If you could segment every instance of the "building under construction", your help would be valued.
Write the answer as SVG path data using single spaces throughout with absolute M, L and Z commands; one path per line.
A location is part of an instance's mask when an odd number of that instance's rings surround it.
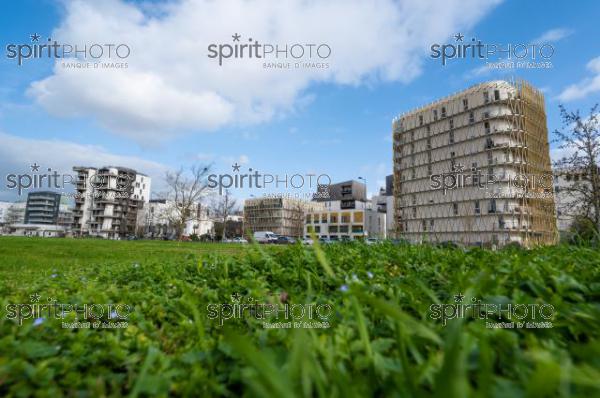
M 299 237 L 303 237 L 305 216 L 308 211 L 323 207 L 323 205 L 315 202 L 308 202 L 295 199 L 280 197 L 266 197 L 260 198 L 247 199 L 244 204 L 244 232 L 249 233 L 260 231 L 269 231 L 282 236 Z
M 453 242 L 465 245 L 500 246 L 513 242 L 529 247 L 534 245 L 555 243 L 558 237 L 557 232 L 551 166 L 543 95 L 526 82 L 490 81 L 470 88 L 399 116 L 393 122 L 394 198 L 397 235 L 412 242 Z

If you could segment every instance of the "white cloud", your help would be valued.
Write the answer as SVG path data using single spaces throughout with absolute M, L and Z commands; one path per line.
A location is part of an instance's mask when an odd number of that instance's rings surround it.
M 577 83 L 570 85 L 563 90 L 557 97 L 561 101 L 567 102 L 584 98 L 589 95 L 600 91 L 600 56 L 589 61 L 586 66 L 587 70 L 592 73 L 592 77 L 587 77 Z
M 35 163 L 41 166 L 38 173 L 44 174 L 49 167 L 60 174 L 74 174 L 72 167 L 79 166 L 101 167 L 107 165 L 122 166 L 131 168 L 152 177 L 152 191 L 157 192 L 164 188 L 164 174 L 170 168 L 160 163 L 133 156 L 124 156 L 111 153 L 101 146 L 93 145 L 85 145 L 67 141 L 47 139 L 40 139 L 24 138 L 0 132 L 0 170 L 3 170 L 3 179 L 0 191 L 0 197 L 15 199 L 16 191 L 6 189 L 4 177 L 9 174 L 23 174 L 32 172 L 30 166 Z
M 556 29 L 551 29 L 545 32 L 537 38 L 532 41 L 535 43 L 540 43 L 555 42 L 563 39 L 569 36 L 573 33 L 573 30 L 564 28 L 554 28 Z
M 249 1 L 237 0 L 193 0 L 165 3 L 148 12 L 150 6 L 115 0 L 96 2 L 70 0 L 65 3 L 65 16 L 60 25 L 52 34 L 52 38 L 63 43 L 125 43 L 133 49 L 126 70 L 66 69 L 57 64 L 51 76 L 33 83 L 28 92 L 47 111 L 60 116 L 91 116 L 113 131 L 142 142 L 160 141 L 182 130 L 212 130 L 230 124 L 262 122 L 300 107 L 314 97 L 306 91 L 314 81 L 356 85 L 381 81 L 410 81 L 420 74 L 422 61 L 431 44 L 445 39 L 458 31 L 468 30 L 500 1 L 446 0 L 426 2 L 403 0 L 377 0 L 370 2 L 355 0 L 333 0 L 326 2 L 310 2 L 299 0 L 277 3 L 266 0 Z M 328 69 L 284 70 L 266 70 L 254 59 L 230 60 L 219 67 L 216 60 L 207 58 L 209 43 L 231 43 L 233 33 L 239 33 L 245 41 L 249 36 L 263 43 L 327 43 L 332 50 Z

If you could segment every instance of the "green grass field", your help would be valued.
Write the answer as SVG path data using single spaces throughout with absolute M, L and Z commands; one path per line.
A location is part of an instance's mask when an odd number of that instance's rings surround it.
M 154 396 L 363 397 L 367 396 L 462 397 L 591 397 L 600 395 L 600 252 L 589 247 L 561 246 L 530 250 L 508 249 L 497 252 L 401 245 L 332 244 L 323 248 L 165 242 L 14 238 L 0 238 L 0 396 Z M 86 321 L 71 311 L 62 320 L 46 316 L 12 320 L 9 308 L 49 302 L 73 304 L 128 304 L 132 309 L 123 328 L 63 328 L 63 322 Z M 432 307 L 449 309 L 448 318 L 459 306 L 477 302 L 492 305 L 550 306 L 550 328 L 492 328 L 487 323 L 509 322 L 506 313 L 481 319 L 481 312 L 471 311 L 444 322 L 435 316 Z M 329 327 L 318 329 L 307 314 L 293 319 L 311 327 L 266 328 L 264 322 L 283 321 L 271 315 L 261 319 L 252 311 L 227 320 L 234 304 L 256 308 L 258 304 L 281 307 L 285 305 L 326 306 L 331 309 L 326 318 Z M 538 321 L 529 313 L 524 321 Z M 219 307 L 217 319 L 210 312 Z

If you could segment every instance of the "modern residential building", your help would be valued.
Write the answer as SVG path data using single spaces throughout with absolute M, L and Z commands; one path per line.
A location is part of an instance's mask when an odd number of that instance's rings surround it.
M 49 191 L 28 192 L 25 213 L 25 224 L 57 225 L 61 200 L 61 194 L 57 192 Z
M 543 94 L 525 82 L 490 81 L 470 88 L 399 116 L 393 122 L 393 147 L 395 214 L 398 237 L 414 242 L 428 241 L 441 242 L 450 241 L 466 245 L 499 246 L 514 242 L 527 246 L 556 243 L 557 237 L 554 197 L 552 191 L 552 175 Z
M 375 209 L 371 208 L 371 203 L 364 201 L 354 201 L 354 208 L 347 208 L 342 200 L 336 200 L 332 201 L 322 202 L 323 207 L 319 209 L 314 209 L 306 214 L 305 219 L 304 236 L 310 238 L 313 232 L 318 238 L 328 238 L 332 240 L 351 240 L 369 237 L 384 239 L 386 236 L 386 214 Z
M 117 239 L 131 235 L 136 234 L 142 226 L 143 219 L 140 210 L 149 202 L 151 178 L 132 169 L 122 167 L 106 166 L 101 168 L 85 167 L 76 167 L 72 169 L 78 173 L 77 190 L 75 201 L 73 232 L 79 236 L 97 236 L 110 239 Z
M 353 180 L 343 182 L 334 184 L 319 186 L 317 193 L 313 195 L 313 201 L 319 202 L 340 201 L 342 209 L 355 209 L 357 201 L 367 201 L 366 184 Z
M 175 215 L 175 206 L 174 202 L 164 199 L 151 199 L 143 211 L 144 236 L 151 238 L 158 238 L 177 239 L 177 232 L 174 225 Z M 187 237 L 194 235 L 200 236 L 207 235 L 213 236 L 213 228 L 214 222 L 210 218 L 209 209 L 198 203 L 186 221 L 182 231 L 182 236 Z
M 258 231 L 269 231 L 282 236 L 298 237 L 302 237 L 304 233 L 304 225 L 305 215 L 310 211 L 314 209 L 323 208 L 321 204 L 314 202 L 308 202 L 296 199 L 281 197 L 248 198 L 244 203 L 244 231 L 252 233 Z

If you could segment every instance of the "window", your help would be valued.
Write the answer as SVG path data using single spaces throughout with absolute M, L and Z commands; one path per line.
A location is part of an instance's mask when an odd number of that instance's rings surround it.
M 483 115 L 483 119 L 489 119 L 490 117 L 490 113 L 488 112 L 484 112 Z
M 412 195 L 412 204 L 415 205 L 416 205 L 416 195 Z
M 484 102 L 485 104 L 489 103 L 489 93 L 486 91 L 484 91 L 483 94 Z
M 423 115 L 419 115 L 419 126 L 422 126 L 423 124 Z
M 469 114 L 469 123 L 472 124 L 476 121 L 475 120 L 474 112 L 471 111 Z
M 498 218 L 499 228 L 504 229 L 505 227 L 505 223 L 504 218 L 501 214 Z
M 414 141 L 415 139 L 414 131 L 412 131 L 411 134 L 411 141 Z
M 488 151 L 487 154 L 487 158 L 488 164 L 492 164 L 493 162 L 493 153 L 490 151 Z
M 433 120 L 436 121 L 438 120 L 438 114 L 437 110 L 433 110 Z
M 485 132 L 486 134 L 490 134 L 491 133 L 490 124 L 490 123 L 486 121 L 484 124 Z
M 430 164 L 428 164 L 427 168 L 429 176 L 430 175 L 432 175 L 432 165 Z
M 327 223 L 327 214 L 325 213 L 324 212 L 321 216 L 321 223 Z
M 454 127 L 454 123 L 453 119 L 450 119 L 449 122 L 449 128 L 452 130 Z
M 422 220 L 422 227 L 423 231 L 427 231 L 427 224 L 426 220 Z
M 441 109 L 441 117 L 444 118 L 447 116 L 446 109 L 447 108 L 443 107 Z
M 458 215 L 458 205 L 457 203 L 453 203 L 453 213 L 454 215 Z
M 431 219 L 430 222 L 430 229 L 433 229 L 434 225 L 434 219 Z
M 494 99 L 495 101 L 499 101 L 500 99 L 500 94 L 499 90 L 494 90 Z
M 464 98 L 466 99 L 463 99 L 463 110 L 465 111 L 469 109 L 468 99 Z
M 414 167 L 411 172 L 411 177 L 412 179 L 416 179 L 416 171 Z
M 452 144 L 454 143 L 454 131 L 450 131 L 449 134 L 449 143 Z
M 417 209 L 418 208 L 414 207 L 412 209 L 412 214 L 413 218 L 416 218 L 417 216 Z
M 431 133 L 431 129 L 430 125 L 428 125 L 426 126 L 426 130 L 428 137 Z
M 362 223 L 364 218 L 363 216 L 364 214 L 361 210 L 360 212 L 356 212 L 353 214 L 353 218 L 355 223 Z
M 341 222 L 344 223 L 350 223 L 350 214 L 352 213 L 342 213 L 341 216 Z
M 475 208 L 474 210 L 475 214 L 479 214 L 481 213 L 480 206 L 480 201 L 476 200 L 478 201 L 475 201 Z
M 330 223 L 336 224 L 337 222 L 338 224 L 338 213 L 331 213 L 330 216 Z
M 427 149 L 431 149 L 432 145 L 431 147 L 431 139 L 429 138 L 427 138 L 426 145 Z
M 488 213 L 496 213 L 496 200 L 491 198 L 488 210 Z
M 414 145 L 412 142 L 410 145 L 410 154 L 413 154 L 414 152 Z

